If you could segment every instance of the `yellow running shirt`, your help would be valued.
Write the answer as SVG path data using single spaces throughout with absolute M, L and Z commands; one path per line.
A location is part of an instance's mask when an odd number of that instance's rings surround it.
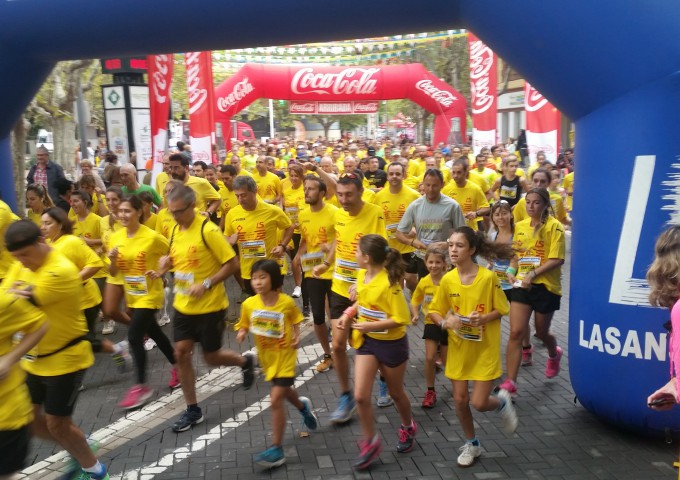
M 394 248 L 403 254 L 415 251 L 414 247 L 402 243 L 397 240 L 395 236 L 398 225 L 407 207 L 414 201 L 420 197 L 419 193 L 409 187 L 403 186 L 400 192 L 396 194 L 390 192 L 389 186 L 387 186 L 376 194 L 373 202 L 382 209 L 388 237 L 388 243 L 390 247 Z
M 561 222 L 567 219 L 567 215 L 563 198 L 557 193 L 549 192 L 551 201 L 551 205 L 556 218 Z M 513 209 L 513 218 L 515 223 L 517 223 L 528 218 L 529 218 L 526 209 L 526 198 L 522 197 L 517 203 Z
M 173 228 L 176 224 L 174 218 L 167 208 L 163 208 L 158 212 L 157 217 L 155 229 L 156 232 L 159 233 L 166 238 L 169 239 Z
M 104 262 L 92 249 L 88 247 L 84 240 L 74 235 L 63 235 L 51 244 L 54 249 L 60 252 L 66 257 L 81 271 L 85 268 L 92 267 L 98 267 L 103 270 Z M 96 275 L 83 282 L 83 294 L 81 298 L 81 309 L 84 310 L 99 305 L 102 301 L 101 291 L 93 279 Z
M 283 188 L 283 193 L 284 211 L 292 223 L 296 225 L 294 232 L 299 234 L 300 230 L 298 220 L 299 215 L 304 208 L 308 208 L 305 202 L 304 188 L 302 183 L 297 189 L 293 188 L 290 182 L 285 182 Z
M 220 201 L 221 199 L 220 195 L 208 181 L 202 178 L 190 176 L 184 185 L 193 189 L 196 195 L 196 207 L 200 213 L 206 211 L 208 202 L 215 201 L 215 200 Z
M 463 187 L 458 187 L 455 181 L 452 181 L 442 189 L 441 193 L 457 201 L 462 209 L 464 215 L 471 212 L 475 212 L 481 208 L 490 207 L 486 197 L 480 188 L 469 179 Z M 478 226 L 477 217 L 470 219 L 466 219 L 466 224 L 474 230 L 478 230 Z
M 281 181 L 277 175 L 267 171 L 264 176 L 260 175 L 258 171 L 254 171 L 252 176 L 257 185 L 257 192 L 266 203 L 273 204 L 278 197 L 280 197 L 282 192 Z
M 380 340 L 396 340 L 402 338 L 406 333 L 406 326 L 411 324 L 411 317 L 407 302 L 399 284 L 390 285 L 386 269 L 381 269 L 379 273 L 367 283 L 364 283 L 366 270 L 360 269 L 357 275 L 357 318 L 359 323 L 391 319 L 400 325 L 384 331 L 371 332 L 365 333 L 369 337 Z
M 320 211 L 314 212 L 309 208 L 305 208 L 299 215 L 299 221 L 302 238 L 306 240 L 306 253 L 301 257 L 302 267 L 306 277 L 313 278 L 312 271 L 314 267 L 323 263 L 324 259 L 328 257 L 324 252 L 320 250 L 321 245 L 326 244 L 330 246 L 336 238 L 335 221 L 335 216 L 338 208 L 332 205 L 326 203 Z M 333 277 L 334 264 L 331 264 L 326 271 L 317 278 L 329 280 Z
M 531 271 L 546 263 L 547 259 L 565 259 L 565 236 L 562 224 L 552 216 L 548 216 L 545 224 L 541 226 L 537 234 L 534 234 L 534 228 L 531 224 L 530 218 L 517 223 L 515 229 L 513 246 L 519 259 L 517 279 L 520 280 Z M 561 288 L 561 268 L 556 268 L 533 279 L 532 283 L 545 285 L 547 290 L 557 295 L 562 295 Z
M 563 183 L 563 187 L 567 194 L 567 199 L 566 203 L 567 205 L 567 209 L 570 213 L 572 211 L 574 176 L 574 172 L 571 172 L 564 176 Z
M 434 285 L 430 274 L 429 274 L 419 280 L 417 287 L 411 296 L 411 305 L 416 306 L 421 306 L 422 312 L 425 318 L 425 324 L 432 324 L 433 322 L 428 316 L 430 305 L 435 295 L 439 288 L 439 285 Z
M 8 269 L 15 261 L 13 256 L 6 250 L 5 243 L 5 232 L 9 225 L 14 222 L 17 218 L 6 203 L 0 200 L 0 281 L 4 278 Z

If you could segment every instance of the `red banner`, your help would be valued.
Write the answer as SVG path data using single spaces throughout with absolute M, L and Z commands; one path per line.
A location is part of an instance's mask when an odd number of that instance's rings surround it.
M 212 67 L 211 52 L 185 52 L 185 59 L 190 121 L 190 143 L 192 151 L 192 160 L 212 163 L 213 159 L 212 147 L 214 135 L 214 90 L 212 82 Z
M 560 113 L 548 100 L 527 82 L 525 82 L 525 91 L 526 134 L 530 160 L 532 164 L 536 161 L 536 152 L 543 151 L 546 157 L 551 163 L 555 164 L 557 160 L 557 156 L 559 152 L 559 135 Z
M 471 104 L 473 128 L 473 148 L 475 155 L 484 147 L 490 147 L 496 144 L 497 130 L 497 84 L 498 76 L 496 56 L 494 52 L 469 31 L 468 36 L 470 71 L 471 93 Z
M 163 157 L 168 147 L 168 121 L 171 97 L 170 92 L 173 69 L 173 54 L 168 55 L 161 55 L 149 56 L 147 61 L 148 71 L 150 113 L 153 160 L 153 178 L 162 170 Z
M 466 103 L 462 95 L 428 71 L 420 64 L 413 64 L 355 67 L 331 66 L 300 66 L 257 64 L 246 64 L 240 71 L 216 88 L 216 120 L 224 125 L 237 113 L 259 98 L 268 98 L 299 101 L 305 104 L 312 102 L 330 103 L 336 101 L 356 105 L 390 99 L 409 99 L 435 115 L 435 122 L 433 144 L 456 142 L 461 144 L 465 136 L 465 122 Z
M 368 102 L 317 102 L 291 101 L 289 104 L 289 113 L 294 114 L 311 114 L 334 115 L 359 114 L 378 113 L 378 101 Z

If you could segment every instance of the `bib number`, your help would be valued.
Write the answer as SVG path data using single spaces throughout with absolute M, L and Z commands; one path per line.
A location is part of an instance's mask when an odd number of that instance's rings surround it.
M 189 289 L 194 282 L 194 273 L 187 273 L 176 271 L 174 277 L 174 290 L 175 294 L 188 295 L 189 293 Z
M 474 341 L 478 342 L 482 341 L 482 334 L 483 330 L 482 327 L 476 327 L 472 326 L 468 317 L 458 315 L 462 323 L 460 328 L 454 331 L 461 338 L 465 340 Z
M 281 339 L 284 335 L 284 317 L 283 313 L 264 310 L 255 310 L 251 315 L 251 325 L 250 329 L 253 334 L 269 338 Z
M 252 241 L 247 241 L 239 242 L 239 246 L 240 252 L 244 258 L 266 258 L 265 240 L 254 240 Z
M 500 193 L 500 197 L 508 198 L 511 199 L 515 199 L 517 195 L 517 186 L 501 186 Z
M 518 266 L 518 271 L 517 278 L 521 280 L 532 271 L 539 267 L 541 263 L 541 259 L 538 257 L 523 257 L 519 259 Z
M 388 239 L 395 239 L 396 237 L 396 233 L 398 225 L 398 223 L 394 224 L 392 224 L 386 225 L 387 235 L 388 235 Z
M 301 256 L 302 270 L 306 272 L 312 271 L 314 267 L 323 264 L 324 254 L 323 252 L 319 251 L 320 252 L 308 253 Z
M 366 307 L 359 306 L 358 311 L 358 323 L 367 322 L 375 322 L 388 319 L 386 313 L 378 310 L 373 310 L 365 308 Z M 382 331 L 372 331 L 369 333 L 376 334 L 384 334 L 388 333 L 386 329 Z
M 146 280 L 146 276 L 126 276 L 124 277 L 126 293 L 133 296 L 143 296 L 148 294 L 148 289 Z
M 344 260 L 339 259 L 336 263 L 334 274 L 334 278 L 338 280 L 350 283 L 356 283 L 358 264 L 355 262 Z

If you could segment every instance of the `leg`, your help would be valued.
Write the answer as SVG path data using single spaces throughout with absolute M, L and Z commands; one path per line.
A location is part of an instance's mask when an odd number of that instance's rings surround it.
M 45 420 L 46 426 L 48 431 L 58 444 L 71 454 L 76 461 L 84 468 L 92 467 L 97 463 L 97 459 L 90 449 L 83 433 L 74 425 L 70 416 L 57 416 L 47 414 Z
M 438 342 L 434 340 L 429 339 L 425 339 L 425 354 L 424 375 L 427 387 L 432 389 L 435 385 L 435 362 L 437 358 L 437 350 Z M 443 352 L 441 356 L 444 356 Z
M 398 412 L 400 416 L 402 425 L 409 426 L 412 424 L 412 417 L 411 404 L 404 389 L 404 376 L 408 361 L 405 361 L 397 367 L 388 367 L 382 364 L 380 367 L 381 372 L 385 378 L 389 391 Z
M 84 309 L 83 313 L 85 317 L 88 329 L 88 338 L 92 346 L 93 353 L 98 353 L 102 351 L 102 341 L 97 338 L 96 329 L 96 325 L 100 310 L 101 304 L 88 308 Z
M 286 420 L 285 401 L 288 395 L 288 391 L 291 387 L 272 386 L 271 391 L 272 432 L 272 442 L 273 446 L 281 446 L 285 429 Z
M 375 430 L 372 401 L 372 392 L 374 380 L 379 367 L 378 361 L 376 357 L 372 355 L 357 355 L 355 361 L 355 396 L 361 425 L 362 433 L 366 439 L 371 439 L 375 434 Z
M 325 306 L 327 297 L 330 291 L 331 280 L 324 280 L 312 278 L 305 278 L 305 284 L 309 295 L 314 324 L 314 329 L 318 340 L 321 345 L 324 352 L 327 356 L 331 354 L 330 345 L 328 339 L 328 330 L 326 320 Z
M 492 381 L 475 381 L 473 385 L 472 394 L 470 401 L 471 405 L 479 412 L 485 412 L 499 409 L 500 403 L 497 397 L 491 395 L 491 392 L 494 386 Z
M 521 361 L 522 351 L 522 344 L 525 333 L 528 329 L 529 320 L 532 312 L 531 306 L 517 301 L 512 301 L 510 308 L 510 333 L 506 349 L 506 362 L 507 378 L 516 382 Z
M 130 317 L 120 308 L 124 297 L 124 293 L 123 286 L 109 283 L 106 283 L 105 292 L 103 298 L 102 310 L 104 315 L 120 323 L 126 324 L 130 324 Z
M 557 353 L 557 342 L 555 337 L 550 332 L 551 323 L 554 313 L 555 312 L 542 313 L 534 312 L 535 318 L 536 336 L 541 340 L 542 340 L 547 348 L 549 356 L 554 357 Z
M 195 374 L 192 363 L 192 354 L 194 346 L 194 340 L 186 340 L 175 341 L 175 352 L 176 366 L 180 378 L 182 391 L 187 405 L 196 405 L 197 401 L 195 389 Z
M 155 318 L 157 310 L 149 309 L 147 311 L 146 331 L 149 337 L 154 340 L 159 348 L 171 365 L 175 365 L 174 349 L 170 341 L 161 329 Z
M 137 377 L 137 384 L 145 384 L 146 362 L 146 352 L 144 348 L 144 337 L 148 328 L 148 317 L 146 309 L 134 309 L 132 313 L 131 319 L 128 331 L 128 340 L 135 364 Z
M 332 319 L 332 348 L 334 365 L 340 386 L 343 393 L 350 391 L 349 376 L 349 360 L 346 349 L 350 330 L 347 326 L 344 330 L 337 329 L 338 320 Z
M 466 439 L 470 440 L 475 438 L 475 433 L 473 419 L 469 403 L 470 401 L 468 389 L 468 382 L 464 380 L 452 380 L 454 401 L 455 405 L 456 414 L 463 430 Z

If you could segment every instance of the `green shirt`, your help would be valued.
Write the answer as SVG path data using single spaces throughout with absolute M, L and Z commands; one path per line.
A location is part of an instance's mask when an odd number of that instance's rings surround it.
M 135 195 L 145 191 L 151 193 L 153 197 L 153 201 L 155 205 L 160 207 L 162 204 L 162 198 L 155 189 L 148 185 L 141 184 L 139 188 L 134 191 L 130 191 L 124 186 L 122 186 L 122 190 L 125 195 Z

